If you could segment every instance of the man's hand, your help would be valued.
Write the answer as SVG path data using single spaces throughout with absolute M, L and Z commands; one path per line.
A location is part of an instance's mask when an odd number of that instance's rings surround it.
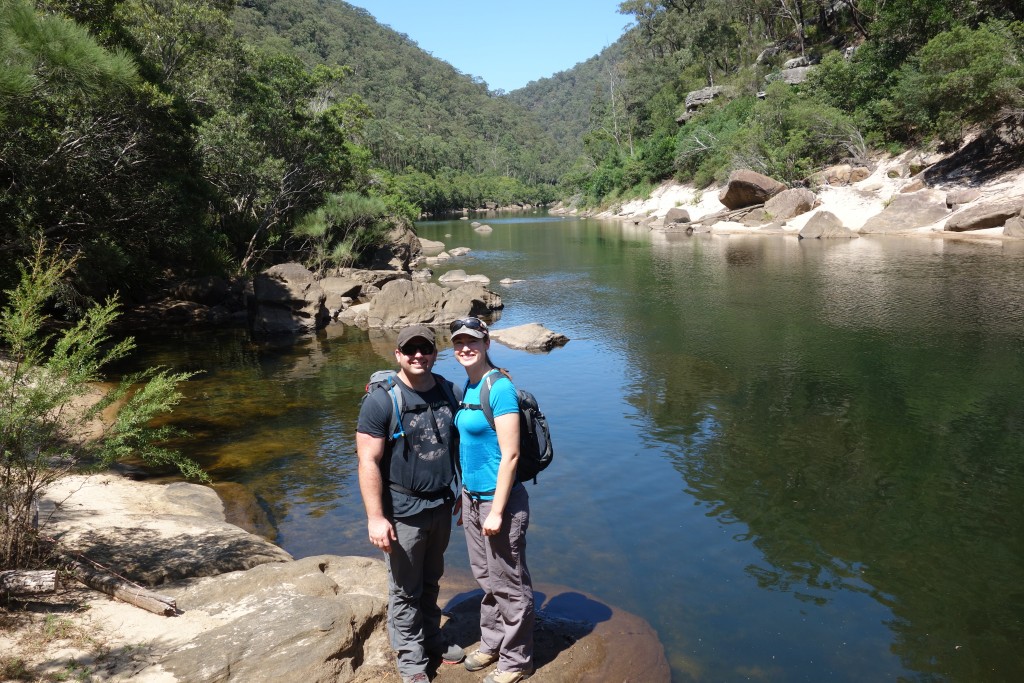
M 391 553 L 391 541 L 397 540 L 397 536 L 391 523 L 385 518 L 379 518 L 368 521 L 368 529 L 370 541 L 373 545 L 386 553 Z

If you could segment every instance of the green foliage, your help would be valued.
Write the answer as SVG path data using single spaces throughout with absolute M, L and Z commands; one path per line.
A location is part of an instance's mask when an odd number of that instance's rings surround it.
M 154 369 L 126 379 L 114 389 L 91 401 L 103 366 L 128 354 L 134 346 L 131 338 L 114 343 L 107 331 L 117 316 L 117 302 L 112 299 L 90 308 L 78 323 L 57 334 L 46 333 L 49 321 L 43 310 L 75 263 L 47 252 L 41 240 L 27 266 L 20 266 L 21 282 L 7 294 L 9 303 L 0 313 L 0 337 L 9 354 L 0 364 L 0 567 L 24 567 L 33 560 L 35 538 L 32 520 L 35 502 L 40 492 L 62 476 L 83 465 L 105 466 L 131 455 L 153 464 L 174 464 L 186 476 L 205 478 L 197 464 L 159 445 L 174 434 L 170 428 L 150 429 L 146 426 L 156 415 L 170 411 L 182 397 L 176 387 L 192 375 Z M 102 425 L 96 440 L 83 437 L 94 425 Z M 99 419 L 109 410 L 117 412 L 113 422 Z
M 1002 108 L 1021 103 L 1024 84 L 1024 64 L 1012 35 L 1004 24 L 990 23 L 973 30 L 959 26 L 935 36 L 899 70 L 897 83 L 893 90 L 893 99 L 900 103 L 903 118 L 916 130 L 929 134 L 936 133 L 951 142 L 959 141 L 962 125 L 987 121 Z
M 677 136 L 675 162 L 676 176 L 682 181 L 691 181 L 700 189 L 715 181 L 721 171 L 730 168 L 735 141 L 740 132 L 746 128 L 753 114 L 756 98 L 744 97 L 729 102 L 723 106 L 710 108 L 681 128 Z
M 384 220 L 387 206 L 382 199 L 351 192 L 329 195 L 322 206 L 300 219 L 293 230 L 293 235 L 304 240 L 305 245 L 302 250 L 306 257 L 306 265 L 315 272 L 322 273 L 330 266 L 350 266 L 362 252 L 383 245 L 391 226 Z

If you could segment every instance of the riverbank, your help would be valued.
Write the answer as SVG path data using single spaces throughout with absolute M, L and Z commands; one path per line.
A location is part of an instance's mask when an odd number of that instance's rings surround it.
M 323 556 L 295 559 L 273 544 L 227 521 L 223 504 L 210 487 L 177 482 L 167 485 L 135 481 L 112 474 L 66 477 L 48 491 L 41 505 L 43 528 L 63 546 L 178 602 L 177 615 L 157 615 L 74 584 L 61 587 L 57 594 L 26 602 L 0 615 L 0 680 L 134 681 L 148 683 L 216 681 L 341 681 L 398 683 L 399 679 L 385 633 L 386 573 L 381 558 Z M 538 585 L 537 681 L 668 680 L 668 666 L 654 630 L 641 619 L 565 587 Z M 468 650 L 478 642 L 479 595 L 474 585 L 447 578 L 441 588 L 449 635 Z M 460 667 L 444 667 L 433 680 L 452 683 L 471 683 L 481 678 Z
M 915 196 L 931 204 L 949 206 L 949 195 L 960 192 L 970 192 L 971 201 L 954 205 L 944 215 L 899 232 L 903 235 L 950 239 L 980 239 L 991 240 L 1018 239 L 1004 235 L 1003 226 L 961 231 L 944 230 L 950 217 L 969 208 L 995 202 L 1024 203 L 1024 170 L 1017 168 L 981 179 L 965 174 L 947 173 L 945 177 L 930 181 L 925 180 L 928 169 L 949 158 L 935 155 L 922 157 L 920 152 L 912 150 L 898 156 L 877 158 L 858 181 L 844 182 L 842 172 L 830 174 L 829 169 L 819 174 L 820 184 L 812 188 L 818 201 L 814 208 L 765 230 L 766 225 L 728 220 L 716 222 L 709 231 L 718 234 L 779 234 L 779 230 L 795 235 L 820 211 L 827 211 L 836 216 L 846 228 L 857 234 L 866 234 L 864 228 L 870 219 L 879 215 L 901 196 Z M 686 209 L 692 223 L 727 209 L 718 198 L 723 186 L 714 186 L 703 189 L 669 180 L 661 184 L 646 198 L 631 200 L 602 211 L 580 211 L 570 206 L 555 206 L 553 213 L 626 221 L 658 229 L 664 228 L 662 221 L 672 208 Z M 831 174 L 833 182 L 824 181 Z M 850 178 L 847 167 L 845 177 Z

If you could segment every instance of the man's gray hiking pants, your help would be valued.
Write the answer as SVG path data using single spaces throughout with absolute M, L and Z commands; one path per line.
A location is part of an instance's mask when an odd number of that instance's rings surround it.
M 427 671 L 428 651 L 438 653 L 444 649 L 440 628 L 441 610 L 438 605 L 439 583 L 444 570 L 444 554 L 450 539 L 452 516 L 451 507 L 446 503 L 422 511 L 410 517 L 396 518 L 393 523 L 398 540 L 392 542 L 392 552 L 386 555 L 389 583 L 389 604 L 387 624 L 391 644 L 398 657 L 399 675 L 408 676 Z

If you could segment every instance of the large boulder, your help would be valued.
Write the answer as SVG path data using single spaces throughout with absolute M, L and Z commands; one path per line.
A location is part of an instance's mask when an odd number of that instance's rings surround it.
M 965 188 L 960 188 L 949 191 L 946 196 L 946 204 L 947 208 L 954 209 L 961 205 L 973 202 L 981 196 L 981 192 L 978 188 L 969 187 Z
M 413 282 L 408 280 L 396 280 L 385 285 L 364 310 L 366 326 L 374 328 L 397 328 L 416 323 L 442 325 L 461 317 L 474 316 L 487 316 L 504 306 L 498 295 L 477 284 L 466 284 L 451 290 L 432 283 Z
M 537 322 L 504 329 L 495 329 L 490 332 L 491 338 L 498 342 L 515 349 L 534 351 L 549 351 L 556 347 L 564 346 L 570 339 L 566 336 L 552 331 Z
M 812 192 L 805 188 L 795 188 L 782 191 L 765 202 L 764 211 L 774 220 L 786 220 L 807 212 L 820 204 L 818 197 Z
M 179 609 L 204 612 L 218 625 L 159 659 L 156 667 L 182 681 L 197 683 L 228 681 L 300 681 L 312 683 L 335 683 L 355 680 L 359 667 L 386 667 L 393 658 L 384 626 L 387 606 L 387 574 L 383 563 L 377 559 L 321 555 L 279 565 L 265 565 L 246 571 L 186 582 L 165 592 L 176 599 Z
M 721 203 L 731 210 L 743 208 L 767 202 L 772 197 L 787 189 L 785 184 L 763 175 L 749 170 L 739 170 L 731 173 L 727 186 L 719 193 L 719 199 Z
M 834 214 L 828 211 L 817 211 L 800 231 L 798 236 L 803 239 L 826 238 L 858 238 L 858 235 L 843 225 L 841 220 Z
M 944 230 L 958 232 L 991 228 L 1005 225 L 1008 219 L 1018 215 L 1022 208 L 1022 201 L 988 202 L 957 212 L 947 220 Z
M 445 250 L 445 245 L 443 242 L 430 240 L 420 237 L 419 241 L 421 249 L 423 255 L 428 256 L 433 256 L 438 254 Z
M 940 201 L 933 192 L 928 190 L 909 194 L 897 194 L 888 206 L 878 214 L 870 218 L 861 228 L 861 233 L 889 233 L 908 232 L 937 222 L 948 214 L 943 197 Z
M 49 488 L 40 503 L 41 517 L 48 519 L 47 534 L 59 539 L 65 552 L 78 553 L 104 566 L 115 567 L 122 576 L 147 586 L 158 586 L 184 578 L 206 576 L 247 569 L 263 564 L 289 561 L 292 556 L 270 542 L 226 521 L 223 504 L 214 490 L 205 486 L 181 482 L 164 486 L 132 482 L 116 475 L 96 475 L 91 477 L 73 476 L 60 479 Z
M 1004 228 L 1003 235 L 1014 238 L 1024 238 L 1024 216 L 1016 216 L 1006 221 Z
M 248 304 L 250 328 L 254 334 L 305 333 L 312 332 L 325 326 L 330 320 L 330 314 L 325 305 L 326 294 L 320 286 L 313 273 L 298 263 L 286 263 L 271 267 L 254 278 Z
M 664 225 L 677 224 L 685 224 L 691 221 L 689 213 L 685 208 L 677 207 L 671 207 L 664 217 L 663 222 Z
M 357 279 L 343 277 L 331 276 L 321 280 L 320 285 L 326 294 L 325 306 L 333 318 L 361 296 L 365 284 Z
M 389 233 L 386 245 L 379 248 L 371 255 L 371 269 L 380 270 L 388 270 L 408 272 L 411 268 L 411 262 L 422 255 L 420 240 L 410 225 L 403 222 L 394 225 Z

